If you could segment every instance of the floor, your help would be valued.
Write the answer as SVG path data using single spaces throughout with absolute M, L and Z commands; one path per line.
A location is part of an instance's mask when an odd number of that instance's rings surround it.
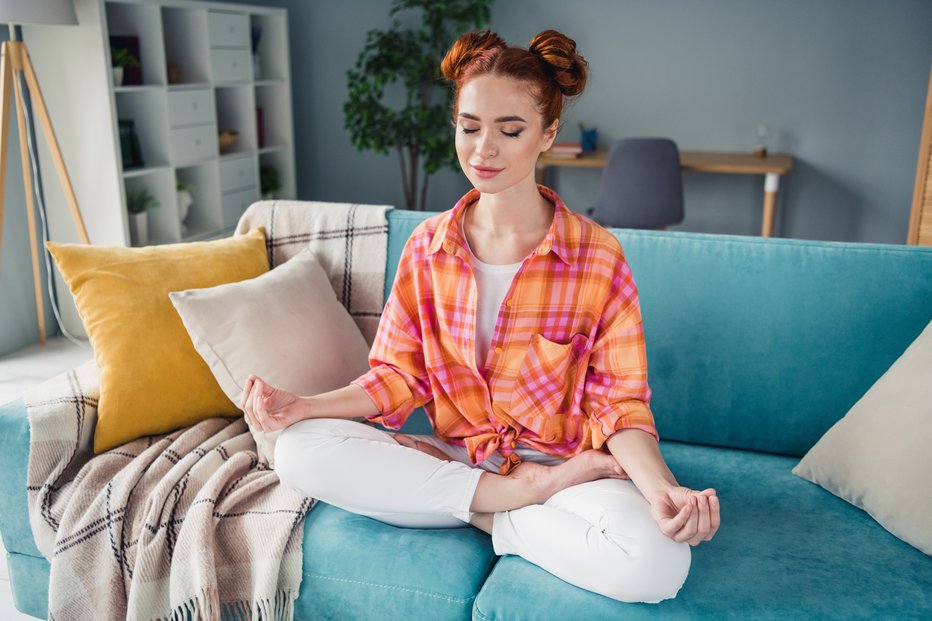
M 0 358 L 0 405 L 21 397 L 26 389 L 74 367 L 92 358 L 92 350 L 85 340 L 80 346 L 62 338 L 49 339 L 45 346 L 36 345 Z M 4 621 L 34 621 L 34 618 L 18 612 L 13 604 L 6 559 L 6 551 L 0 540 L 0 618 Z

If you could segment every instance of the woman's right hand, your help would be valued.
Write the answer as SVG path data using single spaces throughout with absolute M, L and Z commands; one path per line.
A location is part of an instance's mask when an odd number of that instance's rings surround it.
M 264 432 L 272 432 L 280 430 L 308 417 L 309 404 L 306 400 L 295 394 L 279 388 L 272 387 L 255 375 L 250 375 L 246 382 L 240 406 L 251 429 Z

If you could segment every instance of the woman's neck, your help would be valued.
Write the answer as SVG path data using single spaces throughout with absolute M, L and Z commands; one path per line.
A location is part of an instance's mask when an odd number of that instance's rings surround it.
M 481 228 L 496 235 L 522 234 L 549 230 L 553 215 L 553 205 L 540 194 L 533 176 L 529 176 L 529 183 L 523 182 L 496 194 L 482 194 L 467 216 L 470 221 Z

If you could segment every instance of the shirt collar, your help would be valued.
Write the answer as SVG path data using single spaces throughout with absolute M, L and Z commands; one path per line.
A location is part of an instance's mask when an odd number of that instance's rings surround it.
M 537 185 L 541 195 L 554 205 L 554 217 L 548 232 L 533 253 L 543 255 L 553 252 L 567 265 L 573 265 L 577 259 L 580 242 L 581 227 L 576 215 L 568 208 L 554 191 L 542 185 Z M 479 199 L 480 193 L 474 188 L 461 198 L 440 224 L 428 249 L 428 255 L 442 250 L 450 254 L 459 255 L 468 260 L 469 254 L 460 228 L 457 224 L 464 209 Z

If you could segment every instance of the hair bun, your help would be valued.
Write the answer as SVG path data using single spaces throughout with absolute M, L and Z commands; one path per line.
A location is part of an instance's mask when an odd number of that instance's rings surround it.
M 474 61 L 493 50 L 504 49 L 508 46 L 503 39 L 493 32 L 488 30 L 480 32 L 472 32 L 462 35 L 450 48 L 441 64 L 442 75 L 449 81 L 457 82 Z
M 533 38 L 529 46 L 528 51 L 538 56 L 548 67 L 555 82 L 564 96 L 571 97 L 579 94 L 584 90 L 588 72 L 588 65 L 586 61 L 576 50 L 576 41 L 553 29 L 541 32 Z

